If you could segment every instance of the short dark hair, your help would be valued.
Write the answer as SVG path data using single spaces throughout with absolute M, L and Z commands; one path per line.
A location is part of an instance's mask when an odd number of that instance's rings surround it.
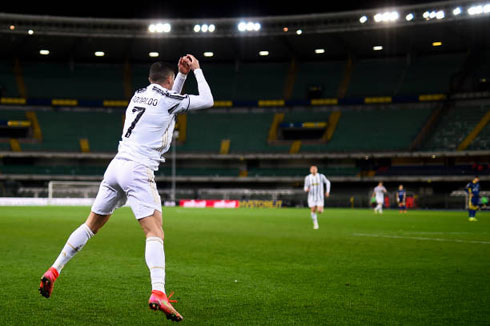
M 175 72 L 172 66 L 162 62 L 156 62 L 151 65 L 149 73 L 149 77 L 152 82 L 160 83 L 165 81 L 165 79 L 166 81 L 171 74 L 175 75 Z

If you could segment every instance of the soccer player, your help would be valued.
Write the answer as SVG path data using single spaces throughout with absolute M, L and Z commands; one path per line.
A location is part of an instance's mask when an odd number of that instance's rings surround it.
M 472 182 L 468 183 L 465 188 L 465 190 L 468 194 L 468 204 L 469 222 L 473 222 L 477 221 L 476 217 L 476 211 L 478 210 L 479 206 L 479 195 L 480 189 L 479 178 L 475 177 Z
M 310 174 L 305 177 L 304 187 L 304 191 L 308 193 L 308 205 L 311 210 L 311 216 L 313 223 L 313 229 L 319 229 L 319 226 L 317 216 L 317 211 L 320 215 L 323 211 L 324 205 L 324 197 L 329 197 L 330 193 L 330 188 L 331 184 L 329 180 L 322 174 L 318 172 L 318 167 L 314 165 L 310 167 Z M 325 196 L 324 193 L 324 185 L 326 185 L 326 191 Z
M 115 209 L 125 204 L 127 201 L 146 236 L 145 259 L 150 272 L 152 291 L 149 301 L 149 307 L 154 310 L 161 310 L 167 318 L 177 322 L 184 319 L 169 302 L 176 302 L 165 295 L 165 259 L 163 242 L 164 236 L 162 225 L 161 200 L 157 190 L 154 178 L 154 172 L 164 160 L 162 156 L 170 147 L 177 114 L 193 110 L 208 108 L 214 105 L 212 93 L 206 81 L 197 59 L 189 54 L 180 58 L 178 64 L 179 73 L 176 78 L 173 68 L 161 62 L 156 62 L 151 65 L 149 73 L 149 85 L 136 91 L 130 102 L 126 111 L 126 118 L 117 154 L 108 167 L 87 220 L 71 234 L 57 259 L 41 279 L 40 294 L 49 299 L 55 282 L 65 265 L 72 259 L 109 219 Z M 187 75 L 191 69 L 194 73 L 198 84 L 199 95 L 180 95 Z
M 379 182 L 378 186 L 374 188 L 372 197 L 376 199 L 376 203 L 377 203 L 376 207 L 374 209 L 374 213 L 376 214 L 379 212 L 381 214 L 383 213 L 383 209 L 384 195 L 387 191 L 382 182 Z
M 397 191 L 397 195 L 396 198 L 398 205 L 399 209 L 399 213 L 407 213 L 406 200 L 406 192 L 403 186 L 404 185 L 399 185 L 399 187 Z

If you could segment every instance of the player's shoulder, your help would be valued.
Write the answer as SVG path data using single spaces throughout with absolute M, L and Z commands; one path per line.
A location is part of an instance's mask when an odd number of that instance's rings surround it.
M 174 91 L 166 89 L 155 84 L 153 84 L 149 86 L 152 92 L 153 92 L 159 95 L 159 96 L 174 100 L 182 100 L 188 97 L 188 95 L 182 95 Z

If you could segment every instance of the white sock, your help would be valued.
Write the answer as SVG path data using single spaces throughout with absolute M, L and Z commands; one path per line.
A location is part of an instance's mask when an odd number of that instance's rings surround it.
M 311 217 L 313 221 L 314 224 L 317 224 L 318 223 L 317 218 L 317 214 L 315 213 L 311 213 Z
M 95 235 L 88 226 L 84 223 L 77 228 L 70 236 L 67 241 L 60 254 L 52 266 L 60 273 L 65 265 L 75 254 L 81 250 L 89 239 Z
M 148 237 L 146 240 L 145 257 L 147 265 L 150 271 L 151 282 L 152 286 L 152 290 L 157 290 L 165 293 L 165 257 L 163 244 L 163 240 L 157 237 Z

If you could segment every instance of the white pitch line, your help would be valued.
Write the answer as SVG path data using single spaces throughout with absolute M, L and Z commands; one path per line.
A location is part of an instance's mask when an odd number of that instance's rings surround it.
M 490 241 L 467 240 L 455 239 L 434 238 L 422 237 L 411 237 L 403 236 L 391 235 L 375 234 L 371 234 L 356 233 L 352 234 L 355 236 L 370 237 L 387 238 L 398 239 L 405 239 L 416 240 L 429 241 L 450 242 L 465 243 L 486 244 L 490 244 Z

